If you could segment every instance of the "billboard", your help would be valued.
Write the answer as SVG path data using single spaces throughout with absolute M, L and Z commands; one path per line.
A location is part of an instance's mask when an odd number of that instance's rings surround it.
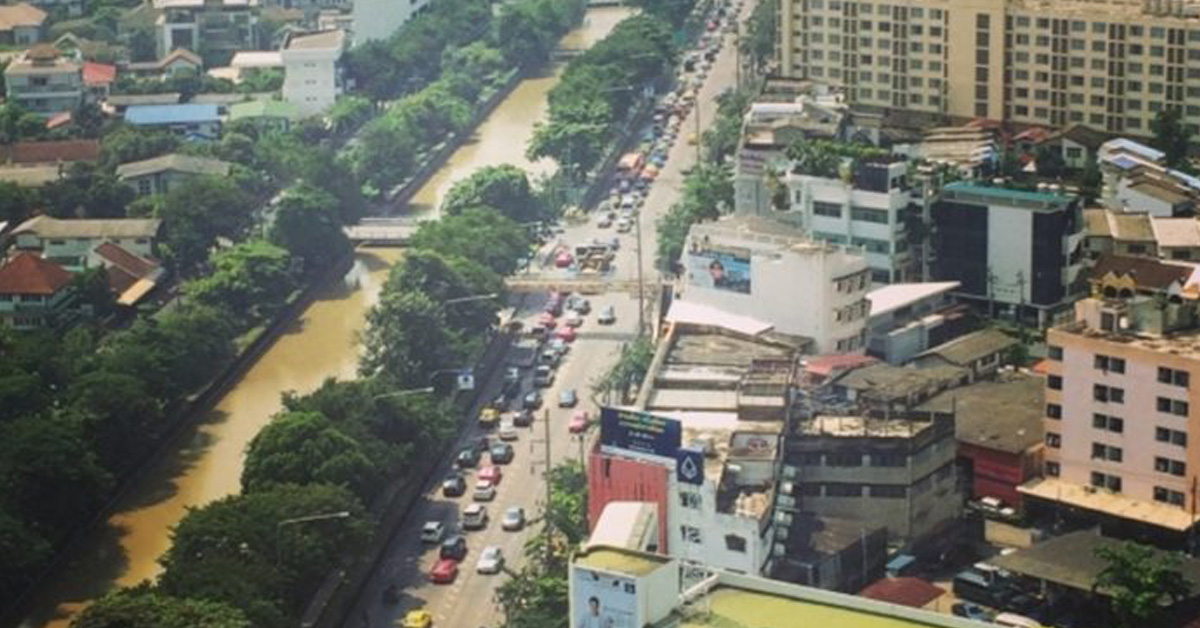
M 693 242 L 688 254 L 689 284 L 698 287 L 729 291 L 744 294 L 751 294 L 751 255 L 749 249 L 741 247 L 725 246 Z
M 678 452 L 676 468 L 677 482 L 697 485 L 702 485 L 704 481 L 704 452 L 694 448 L 680 448 Z
M 681 424 L 677 420 L 653 415 L 645 412 L 604 407 L 600 410 L 601 446 L 664 458 L 673 462 L 681 445 Z
M 570 628 L 638 628 L 638 606 L 637 583 L 631 578 L 598 572 L 579 565 L 572 565 L 570 588 L 571 594 L 571 619 Z

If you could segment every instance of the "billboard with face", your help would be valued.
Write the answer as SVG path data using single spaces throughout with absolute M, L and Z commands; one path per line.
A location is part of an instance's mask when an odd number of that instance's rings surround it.
M 688 255 L 689 283 L 693 286 L 723 290 L 745 294 L 751 294 L 751 255 L 749 249 L 739 247 L 714 245 L 709 243 L 693 243 Z
M 638 606 L 637 584 L 633 579 L 594 571 L 581 565 L 573 565 L 571 573 L 571 619 L 570 628 L 637 628 Z

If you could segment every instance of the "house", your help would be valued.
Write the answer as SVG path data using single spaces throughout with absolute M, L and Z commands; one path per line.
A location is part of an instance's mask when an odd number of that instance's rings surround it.
M 162 220 L 154 219 L 76 219 L 66 220 L 42 215 L 26 220 L 11 232 L 19 251 L 39 252 L 42 257 L 61 265 L 69 270 L 77 270 L 100 265 L 93 252 L 105 241 L 117 245 L 140 257 L 152 257 Z
M 947 591 L 923 579 L 908 576 L 894 577 L 889 576 L 876 581 L 867 587 L 858 592 L 859 596 L 887 603 L 916 608 L 922 608 L 936 610 L 936 603 Z
M 153 5 L 160 13 L 155 24 L 156 36 L 160 58 L 179 48 L 203 51 L 208 65 L 222 65 L 228 62 L 236 52 L 244 50 L 255 50 L 259 48 L 258 10 L 259 0 L 154 0 Z
M 79 162 L 92 163 L 99 159 L 100 147 L 98 140 L 61 140 L 41 142 L 18 142 L 8 145 L 0 145 L 0 181 L 15 183 L 23 187 L 40 187 L 61 178 L 70 164 Z
M 123 69 L 139 78 L 148 78 L 163 79 L 170 78 L 182 73 L 199 74 L 203 68 L 203 61 L 198 55 L 184 48 L 176 48 L 155 61 L 128 63 Z
M 47 16 L 46 12 L 25 2 L 21 2 L 10 5 L 0 5 L 0 44 L 14 46 L 29 46 L 40 42 L 44 35 L 44 26 Z
M 230 79 L 237 83 L 258 73 L 267 72 L 283 72 L 284 66 L 280 51 L 241 51 L 234 54 L 228 68 L 231 74 Z
M 1122 212 L 1104 208 L 1089 208 L 1082 210 L 1085 237 L 1084 248 L 1087 254 L 1093 258 L 1106 254 L 1114 254 L 1124 256 L 1142 256 L 1157 257 L 1158 253 L 1155 231 L 1149 213 Z
M 291 37 L 280 53 L 284 64 L 285 76 L 282 92 L 283 99 L 298 107 L 301 115 L 308 116 L 324 112 L 331 107 L 342 90 L 341 56 L 347 45 L 347 38 L 344 31 L 334 30 Z
M 1046 139 L 1046 145 L 1058 150 L 1066 167 L 1070 169 L 1080 170 L 1086 167 L 1088 163 L 1096 159 L 1100 148 L 1111 136 L 1107 133 L 1082 124 L 1078 124 Z
M 20 330 L 31 329 L 53 325 L 60 316 L 66 313 L 73 301 L 72 274 L 55 264 L 27 251 L 15 255 L 0 267 L 0 325 Z
M 866 295 L 871 307 L 867 334 L 867 353 L 893 364 L 903 364 L 918 354 L 971 330 L 973 322 L 968 306 L 954 302 L 949 293 L 959 287 L 959 282 L 903 283 L 887 285 L 874 289 Z
M 217 139 L 220 135 L 221 122 L 218 105 L 200 104 L 177 104 L 167 105 L 132 106 L 126 109 L 124 117 L 126 123 L 138 126 L 157 128 L 170 131 L 187 139 Z
M 37 44 L 10 62 L 4 73 L 7 97 L 10 102 L 16 102 L 29 111 L 49 117 L 62 112 L 75 111 L 83 101 L 82 65 L 77 56 L 63 55 L 50 44 Z
M 232 164 L 218 160 L 195 156 L 173 153 L 146 160 L 121 164 L 115 172 L 120 180 L 134 189 L 140 197 L 155 194 L 165 194 L 173 187 L 188 179 L 199 176 L 227 176 L 232 168 Z
M 112 84 L 116 81 L 117 69 L 115 65 L 92 62 L 84 62 L 82 66 L 82 79 L 86 92 L 87 99 L 92 102 L 106 101 L 110 93 Z
M 1200 179 L 1165 166 L 1165 153 L 1125 138 L 1116 138 L 1102 144 L 1096 156 L 1103 180 L 1102 192 L 1098 200 L 1109 209 L 1121 212 L 1144 212 L 1157 217 L 1192 215 L 1200 204 Z
M 182 95 L 178 92 L 168 92 L 159 94 L 111 94 L 102 106 L 106 113 L 121 118 L 129 107 L 153 105 L 167 105 L 178 104 Z
M 293 122 L 299 119 L 301 115 L 299 107 L 289 101 L 269 100 L 254 100 L 235 104 L 229 107 L 229 118 L 231 122 L 245 120 L 261 130 L 274 130 L 287 131 Z
M 1018 340 L 996 329 L 984 329 L 960 337 L 935 347 L 915 357 L 912 362 L 919 368 L 941 364 L 959 367 L 970 371 L 972 381 L 988 377 L 996 373 L 1006 360 L 1007 355 L 1012 348 L 1019 344 Z
M 138 303 L 156 287 L 164 272 L 159 262 L 135 254 L 118 245 L 105 241 L 93 251 L 93 256 L 105 269 L 109 284 L 118 305 L 130 307 Z

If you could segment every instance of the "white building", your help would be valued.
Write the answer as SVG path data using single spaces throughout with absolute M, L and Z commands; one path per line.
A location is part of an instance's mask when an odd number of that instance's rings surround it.
M 778 212 L 778 217 L 796 223 L 817 239 L 860 247 L 870 268 L 873 282 L 881 284 L 919 281 L 919 270 L 911 250 L 905 220 L 911 205 L 917 200 L 907 180 L 908 164 L 902 161 L 861 163 L 854 166 L 848 177 L 825 177 L 791 172 L 784 178 L 790 193 L 790 212 Z
M 812 239 L 797 227 L 775 220 L 753 216 L 729 216 L 716 221 L 693 226 L 685 243 L 682 299 L 770 323 L 777 332 L 809 338 L 814 341 L 816 353 L 829 353 L 859 351 L 865 346 L 865 326 L 869 312 L 869 304 L 865 297 L 870 285 L 870 270 L 862 254 L 853 248 Z
M 285 78 L 282 90 L 283 98 L 298 107 L 302 117 L 321 113 L 331 108 L 342 89 L 342 83 L 339 62 L 346 45 L 345 31 L 333 30 L 292 37 L 280 53 L 285 71 Z
M 1123 212 L 1144 212 L 1156 217 L 1168 217 L 1193 214 L 1200 205 L 1200 179 L 1166 167 L 1164 153 L 1128 139 L 1118 138 L 1102 143 L 1098 152 L 1098 162 L 1103 178 L 1101 202 L 1111 210 Z
M 176 49 L 202 51 L 207 62 L 212 58 L 228 61 L 238 51 L 258 49 L 258 0 L 153 0 L 154 8 L 161 12 L 156 21 L 156 34 L 159 58 L 163 58 Z
M 388 38 L 417 13 L 428 5 L 431 0 L 353 0 L 352 12 L 354 45 L 360 45 L 369 41 Z
M 962 285 L 956 281 L 886 285 L 871 291 L 867 296 L 871 304 L 868 332 L 867 352 L 892 364 L 903 364 L 919 354 L 961 333 L 961 326 L 955 322 L 962 318 L 962 308 L 954 303 L 949 293 Z

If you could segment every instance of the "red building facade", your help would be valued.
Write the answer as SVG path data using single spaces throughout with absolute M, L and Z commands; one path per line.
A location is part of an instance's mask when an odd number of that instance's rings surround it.
M 594 527 L 606 505 L 614 501 L 625 501 L 644 502 L 656 504 L 658 508 L 659 536 L 661 540 L 660 553 L 667 553 L 667 502 L 669 490 L 669 468 L 663 465 L 607 454 L 597 449 L 590 454 L 587 473 L 589 493 L 588 513 L 589 531 Z

